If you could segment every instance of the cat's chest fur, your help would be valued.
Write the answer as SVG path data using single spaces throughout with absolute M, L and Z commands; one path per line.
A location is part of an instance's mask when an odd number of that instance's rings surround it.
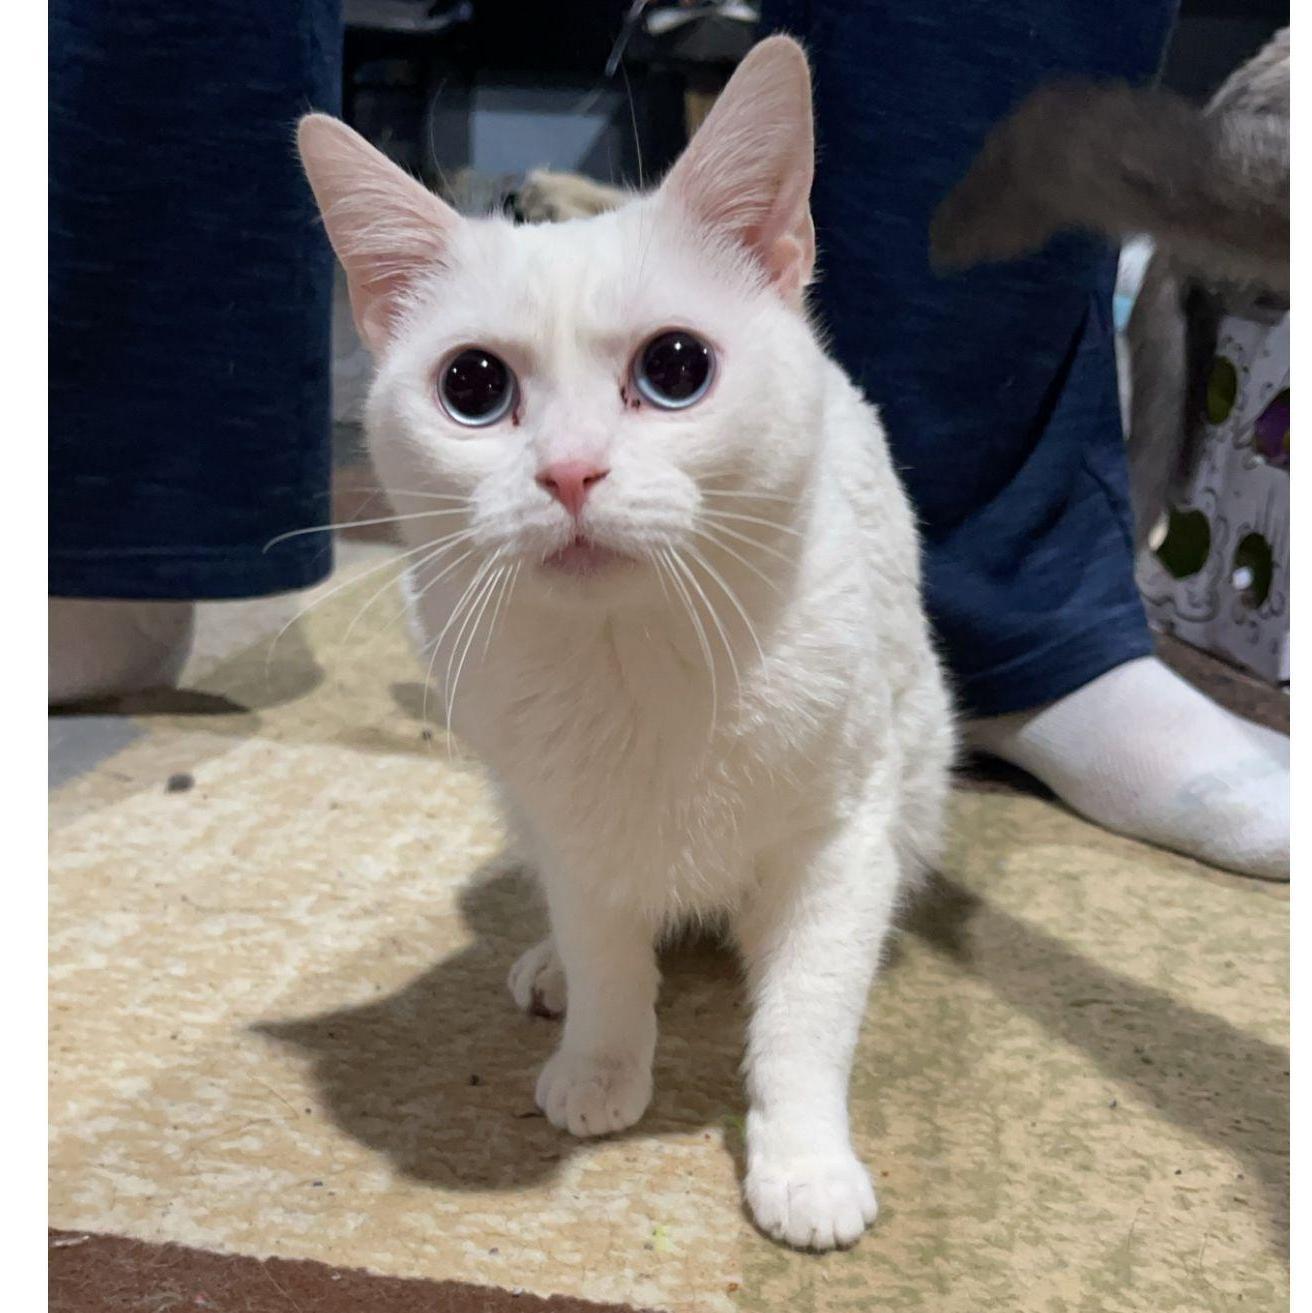
M 529 635 L 510 625 L 501 636 L 502 654 L 475 673 L 455 709 L 454 726 L 493 770 L 511 811 L 541 861 L 554 861 L 597 886 L 598 895 L 642 905 L 652 917 L 722 907 L 747 878 L 753 857 L 770 835 L 794 827 L 808 800 L 799 778 L 799 764 L 822 748 L 818 705 L 804 716 L 799 689 L 792 688 L 787 726 L 768 709 L 770 678 L 759 664 L 746 665 L 737 681 L 719 653 L 714 654 L 719 684 L 714 712 L 707 666 L 690 636 L 648 620 L 618 618 L 574 632 L 544 633 L 543 618 L 520 618 Z

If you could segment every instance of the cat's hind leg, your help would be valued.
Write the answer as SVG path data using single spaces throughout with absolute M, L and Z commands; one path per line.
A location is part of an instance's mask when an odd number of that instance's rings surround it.
M 556 1019 L 564 1015 L 566 1000 L 564 971 L 560 961 L 552 937 L 548 935 L 519 956 L 510 970 L 508 982 L 510 991 L 517 1006 L 530 1015 Z
M 870 1177 L 850 1145 L 847 1105 L 849 1075 L 870 982 L 891 920 L 900 868 L 887 819 L 875 804 L 838 826 L 779 846 L 761 860 L 759 887 L 740 913 L 735 927 L 745 962 L 753 1005 L 745 1065 L 748 1091 L 746 1199 L 754 1219 L 764 1232 L 799 1248 L 828 1249 L 853 1243 L 876 1216 L 877 1204 Z

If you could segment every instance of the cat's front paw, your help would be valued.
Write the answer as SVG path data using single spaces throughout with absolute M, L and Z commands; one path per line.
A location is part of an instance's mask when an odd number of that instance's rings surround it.
M 631 1055 L 600 1056 L 574 1053 L 561 1049 L 556 1052 L 543 1068 L 536 1086 L 536 1102 L 553 1125 L 581 1137 L 601 1135 L 625 1129 L 638 1121 L 650 1102 L 652 1087 L 650 1063 Z
M 563 969 L 555 950 L 553 940 L 548 936 L 523 953 L 511 968 L 508 984 L 516 1005 L 522 1010 L 532 1015 L 556 1019 L 563 1015 L 566 1001 L 565 980 Z
M 762 1156 L 750 1164 L 743 1188 L 756 1226 L 773 1238 L 802 1249 L 825 1250 L 853 1244 L 875 1219 L 878 1204 L 868 1172 L 850 1151 L 828 1155 L 785 1157 Z

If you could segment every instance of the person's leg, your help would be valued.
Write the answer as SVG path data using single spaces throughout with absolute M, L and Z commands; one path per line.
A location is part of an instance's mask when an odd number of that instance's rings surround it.
M 114 691 L 169 677 L 190 634 L 189 600 L 257 595 L 312 584 L 332 566 L 328 535 L 306 535 L 264 552 L 277 533 L 329 519 L 331 257 L 293 149 L 294 121 L 311 107 L 333 109 L 340 97 L 340 0 L 302 0 L 275 22 L 263 0 L 233 0 L 221 5 L 161 5 L 143 0 L 58 0 L 51 9 L 50 220 L 50 556 L 52 695 Z M 92 607 L 84 599 L 123 599 Z
M 1143 657 L 1118 665 L 1064 697 L 1028 711 L 977 721 L 968 727 L 968 737 L 977 746 L 1032 772 L 1077 810 L 1106 827 L 1186 853 L 1233 870 L 1274 879 L 1289 877 L 1289 778 L 1287 737 L 1238 718 L 1216 705 L 1154 657 Z
M 1035 772 L 1074 806 L 1100 822 L 1225 864 L 1270 874 L 1287 864 L 1287 827 L 1244 804 L 1222 829 L 1245 831 L 1243 844 L 1212 832 L 1208 811 L 1192 801 L 1198 775 L 1234 780 L 1232 719 L 1158 665 L 1135 583 L 1125 456 L 1119 415 L 1111 307 L 1114 254 L 1091 239 L 1064 236 L 1033 257 L 941 279 L 928 266 L 928 229 L 935 206 L 966 170 L 991 126 L 1046 78 L 1070 74 L 1145 82 L 1154 75 L 1174 16 L 1175 0 L 1019 0 L 1006 4 L 945 0 L 929 8 L 854 0 L 766 1 L 764 21 L 803 37 L 814 65 L 819 163 L 813 197 L 822 272 L 815 299 L 837 356 L 880 409 L 924 532 L 926 600 L 976 743 Z M 1082 750 L 1092 717 L 1102 736 L 1097 768 Z M 1026 729 L 1040 707 L 1048 728 L 1039 747 Z M 1140 786 L 1147 776 L 1160 783 L 1147 815 Z

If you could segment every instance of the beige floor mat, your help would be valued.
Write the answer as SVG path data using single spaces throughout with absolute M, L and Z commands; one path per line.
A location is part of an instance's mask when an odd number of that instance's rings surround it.
M 341 638 L 374 581 L 341 591 L 286 632 L 272 658 L 255 622 L 238 647 L 215 636 L 193 694 L 136 704 L 145 736 L 52 795 L 51 1223 L 254 1254 L 313 1258 L 393 1274 L 463 1280 L 685 1311 L 772 1310 L 1273 1310 L 1285 1307 L 1287 1231 L 1287 901 L 1284 893 L 1104 834 L 1042 801 L 996 794 L 959 794 L 955 845 L 940 882 L 911 918 L 872 997 L 854 1082 L 853 1121 L 860 1148 L 877 1170 L 883 1208 L 875 1229 L 854 1251 L 818 1258 L 780 1250 L 753 1232 L 737 1201 L 742 1100 L 736 1072 L 743 1020 L 732 961 L 709 946 L 683 950 L 668 962 L 654 1107 L 635 1132 L 603 1143 L 577 1144 L 533 1114 L 532 1076 L 553 1043 L 553 1023 L 518 1016 L 502 985 L 510 961 L 541 927 L 535 900 L 500 854 L 500 833 L 476 768 L 425 734 L 419 719 L 421 672 L 398 623 Z

